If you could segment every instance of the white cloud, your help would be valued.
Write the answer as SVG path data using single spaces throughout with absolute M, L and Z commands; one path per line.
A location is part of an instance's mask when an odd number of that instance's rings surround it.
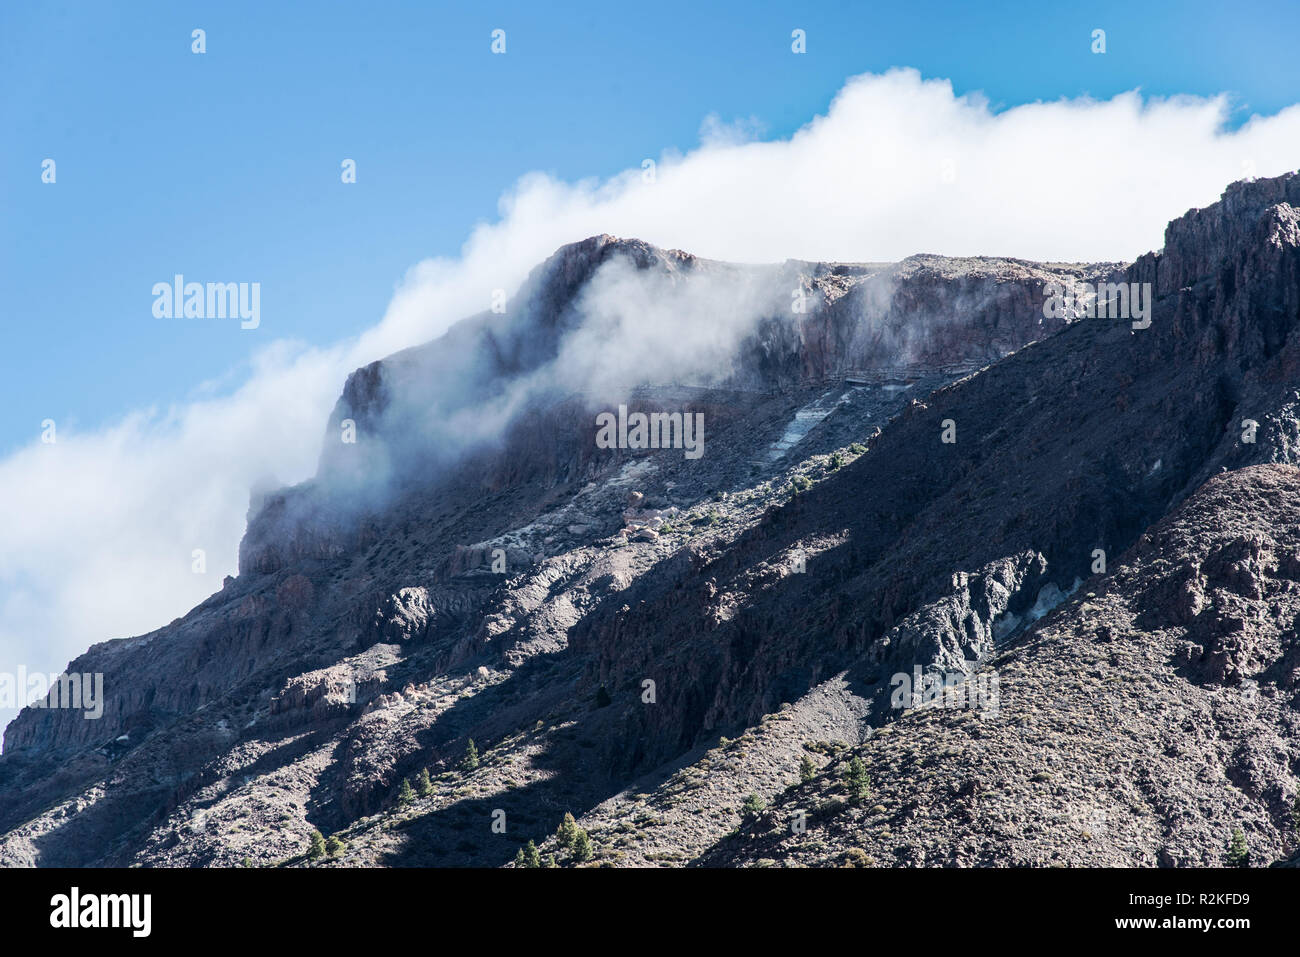
M 92 433 L 61 432 L 55 445 L 34 444 L 0 461 L 0 496 L 9 512 L 0 524 L 0 670 L 57 671 L 94 641 L 150 630 L 187 611 L 234 571 L 250 486 L 270 475 L 290 484 L 313 472 L 327 415 L 348 371 L 365 362 L 439 334 L 452 321 L 488 307 L 493 288 L 515 289 L 530 268 L 563 244 L 605 231 L 720 259 L 765 263 L 789 258 L 885 262 L 917 252 L 998 255 L 1044 260 L 1123 260 L 1160 246 L 1167 220 L 1215 200 L 1226 184 L 1245 175 L 1269 176 L 1294 168 L 1300 153 L 1300 106 L 1226 130 L 1228 98 L 1145 101 L 1135 91 L 1104 102 L 1084 99 L 1024 105 L 996 113 L 978 96 L 955 97 L 947 81 L 923 81 L 913 70 L 851 79 L 827 110 L 785 141 L 756 140 L 757 119 L 728 126 L 707 118 L 698 150 L 659 158 L 654 182 L 646 182 L 639 164 L 615 178 L 566 183 L 536 173 L 523 178 L 501 199 L 498 221 L 473 230 L 459 258 L 431 260 L 414 266 L 378 324 L 353 341 L 321 348 L 279 342 L 257 353 L 247 382 L 232 392 L 212 383 L 189 405 L 128 415 L 113 427 Z M 190 572 L 194 548 L 207 550 L 207 576 Z

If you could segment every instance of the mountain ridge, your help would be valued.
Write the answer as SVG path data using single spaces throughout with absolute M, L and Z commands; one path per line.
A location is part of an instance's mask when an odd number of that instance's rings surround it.
M 774 839 L 775 816 L 735 821 L 747 787 L 786 809 L 815 787 L 782 794 L 805 754 L 832 770 L 908 724 L 891 704 L 891 674 L 974 674 L 1082 603 L 1070 595 L 1095 588 L 1095 550 L 1126 555 L 1224 470 L 1290 509 L 1288 469 L 1296 464 L 1300 293 L 1300 180 L 1295 175 L 1230 186 L 1219 203 L 1170 222 L 1165 248 L 1126 267 L 913 257 L 898 264 L 734 267 L 607 236 L 564 247 L 533 273 L 510 310 L 462 321 L 441 340 L 365 367 L 348 378 L 326 435 L 353 419 L 361 441 L 327 446 L 315 481 L 254 500 L 236 579 L 179 621 L 147 636 L 94 646 L 71 667 L 114 675 L 104 722 L 29 708 L 6 730 L 0 787 L 15 799 L 0 817 L 0 860 L 9 863 L 218 863 L 294 861 L 311 827 L 347 835 L 347 864 L 506 864 L 522 840 L 544 838 L 567 808 L 593 833 L 602 863 L 944 863 L 1214 863 L 1213 830 L 1249 810 L 1251 845 L 1276 857 L 1289 852 L 1284 809 L 1300 764 L 1285 734 L 1243 803 L 1222 787 L 1164 795 L 1160 821 L 1194 810 L 1200 825 L 1154 837 L 1159 828 L 1119 830 L 1101 857 L 1079 857 L 1049 835 L 968 819 L 955 831 L 913 829 L 905 844 L 825 836 L 826 854 Z M 766 305 L 735 323 L 725 367 L 686 366 L 685 383 L 620 382 L 604 391 L 656 408 L 704 412 L 711 444 L 699 468 L 670 454 L 593 448 L 590 399 L 565 388 L 565 349 L 612 313 L 592 305 L 610 261 L 622 260 L 659 295 L 703 282 Z M 1153 324 L 1044 318 L 1044 287 L 1051 281 L 1110 282 L 1120 277 L 1155 289 Z M 1276 699 L 1275 728 L 1294 727 L 1293 634 L 1281 629 L 1233 671 L 1182 671 L 1215 688 L 1248 678 Z M 811 832 L 929 816 L 937 798 L 888 760 L 872 758 L 873 777 L 892 767 L 884 819 L 850 803 Z M 501 401 L 505 425 L 445 452 L 446 422 L 421 432 L 429 408 L 453 423 L 480 402 L 456 404 L 463 388 Z M 1291 616 L 1289 578 L 1253 572 L 1252 613 Z M 425 766 L 436 771 L 434 793 L 410 810 L 393 805 L 396 786 Z M 1188 619 L 1163 628 L 1202 628 L 1201 657 L 1241 629 Z M 467 738 L 489 746 L 479 770 L 457 771 Z M 495 806 L 520 823 L 497 836 L 488 825 Z M 948 855 L 937 848 L 961 837 L 981 850 Z M 1256 441 L 1240 441 L 1243 418 L 1258 421 Z M 843 797 L 823 774 L 819 803 Z M 726 731 L 754 743 L 710 747 Z M 789 313 L 792 292 L 809 298 L 808 311 Z M 846 381 L 862 369 L 878 372 L 874 385 Z M 811 429 L 784 443 L 801 413 Z M 490 570 L 498 548 L 508 571 Z

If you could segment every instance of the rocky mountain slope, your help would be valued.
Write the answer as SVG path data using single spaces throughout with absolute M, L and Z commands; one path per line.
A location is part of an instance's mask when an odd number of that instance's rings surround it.
M 6 730 L 0 773 L 0 860 L 9 865 L 304 864 L 313 828 L 344 841 L 327 865 L 506 865 L 530 839 L 555 863 L 746 865 L 1219 864 L 1236 827 L 1261 865 L 1296 853 L 1300 487 L 1296 404 L 1300 399 L 1300 176 L 1233 184 L 1219 203 L 1171 222 L 1163 251 L 1124 267 L 917 256 L 898 264 L 733 266 L 606 235 L 566 247 L 537 269 L 506 310 L 468 318 L 438 340 L 356 371 L 328 424 L 317 478 L 254 500 L 237 576 L 190 614 L 153 634 L 95 645 L 69 670 L 105 673 L 105 717 L 27 708 Z M 619 406 L 704 417 L 704 450 L 598 448 L 596 415 Z M 1043 314 L 1051 283 L 1150 283 L 1151 323 Z M 589 837 L 590 849 L 552 837 L 567 811 Z

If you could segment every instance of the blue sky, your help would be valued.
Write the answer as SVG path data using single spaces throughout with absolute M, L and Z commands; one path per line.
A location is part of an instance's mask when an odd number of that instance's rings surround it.
M 88 430 L 136 408 L 184 400 L 202 382 L 235 383 L 258 339 L 215 324 L 160 323 L 151 316 L 150 286 L 179 272 L 196 279 L 247 279 L 261 282 L 266 335 L 328 344 L 376 322 L 406 269 L 427 256 L 455 254 L 475 224 L 498 217 L 497 199 L 521 174 L 540 169 L 566 181 L 608 176 L 669 150 L 694 148 L 705 116 L 759 121 L 765 138 L 786 136 L 824 110 L 848 76 L 905 65 L 952 81 L 957 94 L 982 89 L 995 107 L 1088 94 L 1102 99 L 1138 87 L 1147 95 L 1233 93 L 1239 118 L 1279 110 L 1299 88 L 1300 4 L 1052 4 L 676 3 L 587 5 L 395 3 L 178 3 L 170 2 L 6 4 L 0 10 L 0 295 L 4 304 L 0 455 L 33 441 L 44 418 Z M 1107 29 L 1107 55 L 1091 55 L 1088 35 L 1095 26 Z M 339 163 L 347 156 L 359 163 L 356 186 L 339 183 Z M 808 54 L 789 56 L 790 30 L 807 31 Z M 507 30 L 507 56 L 490 54 L 490 30 Z M 40 163 L 57 160 L 57 184 L 41 184 Z M 190 31 L 206 30 L 207 53 L 192 55 Z
M 301 482 L 313 475 L 329 411 L 352 368 L 428 338 L 512 288 L 559 245 L 605 231 L 734 261 L 899 259 L 916 252 L 1115 262 L 1161 246 L 1165 223 L 1246 175 L 1275 176 L 1300 164 L 1299 4 L 909 4 L 705 3 L 491 5 L 198 2 L 0 4 L 0 348 L 0 672 L 57 672 L 94 641 L 149 632 L 189 610 L 234 573 L 253 485 Z M 191 281 L 259 283 L 261 323 L 154 317 L 152 287 L 180 273 Z M 732 307 L 660 316 L 650 303 L 626 325 L 631 342 L 591 349 L 589 369 L 662 355 Z M 506 55 L 491 54 L 491 32 L 506 30 Z M 341 183 L 340 163 L 356 160 L 357 183 Z M 1106 54 L 1091 53 L 1092 30 L 1106 30 Z M 40 442 L 44 419 L 57 422 L 57 443 Z M 791 52 L 793 29 L 806 31 L 807 53 Z M 190 52 L 195 28 L 206 31 L 206 53 Z M 44 159 L 57 163 L 57 182 L 41 183 Z M 657 160 L 657 178 L 642 177 L 643 159 Z

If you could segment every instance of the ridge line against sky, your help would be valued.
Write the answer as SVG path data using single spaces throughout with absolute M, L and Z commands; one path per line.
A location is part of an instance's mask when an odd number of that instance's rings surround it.
M 1232 96 L 1147 98 L 1136 92 L 997 105 L 908 68 L 855 77 L 790 135 L 764 138 L 759 121 L 725 122 L 709 111 L 694 115 L 702 143 L 685 153 L 651 151 L 653 182 L 637 157 L 619 174 L 573 181 L 539 172 L 518 177 L 500 196 L 497 218 L 470 227 L 459 256 L 426 259 L 409 267 L 376 324 L 360 311 L 349 330 L 314 338 L 284 318 L 294 311 L 293 288 L 319 281 L 328 263 L 267 275 L 250 257 L 204 250 L 204 236 L 243 235 L 218 211 L 195 222 L 200 244 L 146 259 L 115 281 L 140 301 L 140 317 L 97 317 L 123 328 L 123 354 L 184 327 L 191 350 L 220 339 L 227 366 L 196 376 L 188 398 L 178 402 L 161 386 L 150 402 L 95 416 L 71 402 L 47 411 L 24 399 L 1 437 L 0 492 L 13 514 L 0 533 L 0 671 L 15 659 L 33 670 L 56 671 L 93 642 L 148 631 L 193 607 L 233 571 L 251 485 L 301 481 L 313 472 L 328 414 L 348 372 L 360 364 L 429 339 L 453 321 L 487 308 L 493 289 L 514 290 L 527 271 L 564 243 L 607 232 L 718 259 L 777 262 L 787 258 L 881 261 L 927 252 L 1047 259 L 1127 260 L 1160 245 L 1164 224 L 1190 207 L 1209 205 L 1232 179 L 1281 174 L 1300 163 L 1300 107 L 1293 105 L 1237 123 Z M 261 281 L 264 320 L 256 331 L 215 320 L 156 319 L 149 314 L 149 287 L 180 272 L 197 281 Z M 342 146 L 320 156 L 329 190 L 363 189 L 374 168 L 361 159 L 357 185 L 337 182 Z M 77 201 L 79 164 L 63 162 L 54 190 L 59 205 Z M 378 224 L 363 221 L 354 205 L 349 226 L 360 251 Z M 46 417 L 58 423 L 57 443 L 38 441 Z M 35 355 L 57 362 L 59 345 L 45 339 Z M 196 547 L 207 554 L 204 574 L 191 571 Z M 7 330 L 11 354 L 32 342 Z M 458 143 L 470 164 L 475 144 Z
M 362 12 L 341 0 L 316 3 L 311 13 L 247 0 L 109 3 L 66 2 L 0 7 L 0 223 L 0 289 L 14 316 L 4 344 L 30 359 L 0 381 L 0 456 L 22 445 L 46 416 L 84 428 L 105 426 L 127 410 L 194 398 L 194 383 L 221 380 L 247 362 L 248 342 L 209 325 L 150 322 L 148 285 L 182 271 L 201 280 L 260 279 L 274 328 L 261 335 L 324 345 L 353 335 L 380 314 L 406 268 L 429 255 L 456 257 L 473 223 L 493 221 L 502 188 L 535 169 L 567 183 L 637 168 L 643 159 L 689 150 L 710 113 L 782 140 L 822 112 L 847 77 L 909 64 L 931 78 L 950 78 L 958 95 L 987 95 L 995 113 L 1030 103 L 1141 90 L 1144 97 L 1224 94 L 1228 128 L 1290 106 L 1300 70 L 1287 39 L 1300 31 L 1300 4 L 1245 0 L 1229 9 L 1205 0 L 1055 4 L 921 0 L 893 9 L 837 1 L 796 6 L 768 0 L 710 4 L 665 0 L 637 13 L 601 5 L 549 11 L 524 2 L 461 6 L 388 0 Z M 359 182 L 339 189 L 339 162 L 356 158 Z M 40 183 L 44 158 L 59 162 L 58 185 Z M 491 30 L 508 32 L 508 53 L 491 54 Z M 206 29 L 206 53 L 191 53 L 191 31 Z M 806 35 L 806 53 L 793 55 L 790 36 L 796 27 Z M 1095 30 L 1105 29 L 1105 54 L 1093 54 Z

